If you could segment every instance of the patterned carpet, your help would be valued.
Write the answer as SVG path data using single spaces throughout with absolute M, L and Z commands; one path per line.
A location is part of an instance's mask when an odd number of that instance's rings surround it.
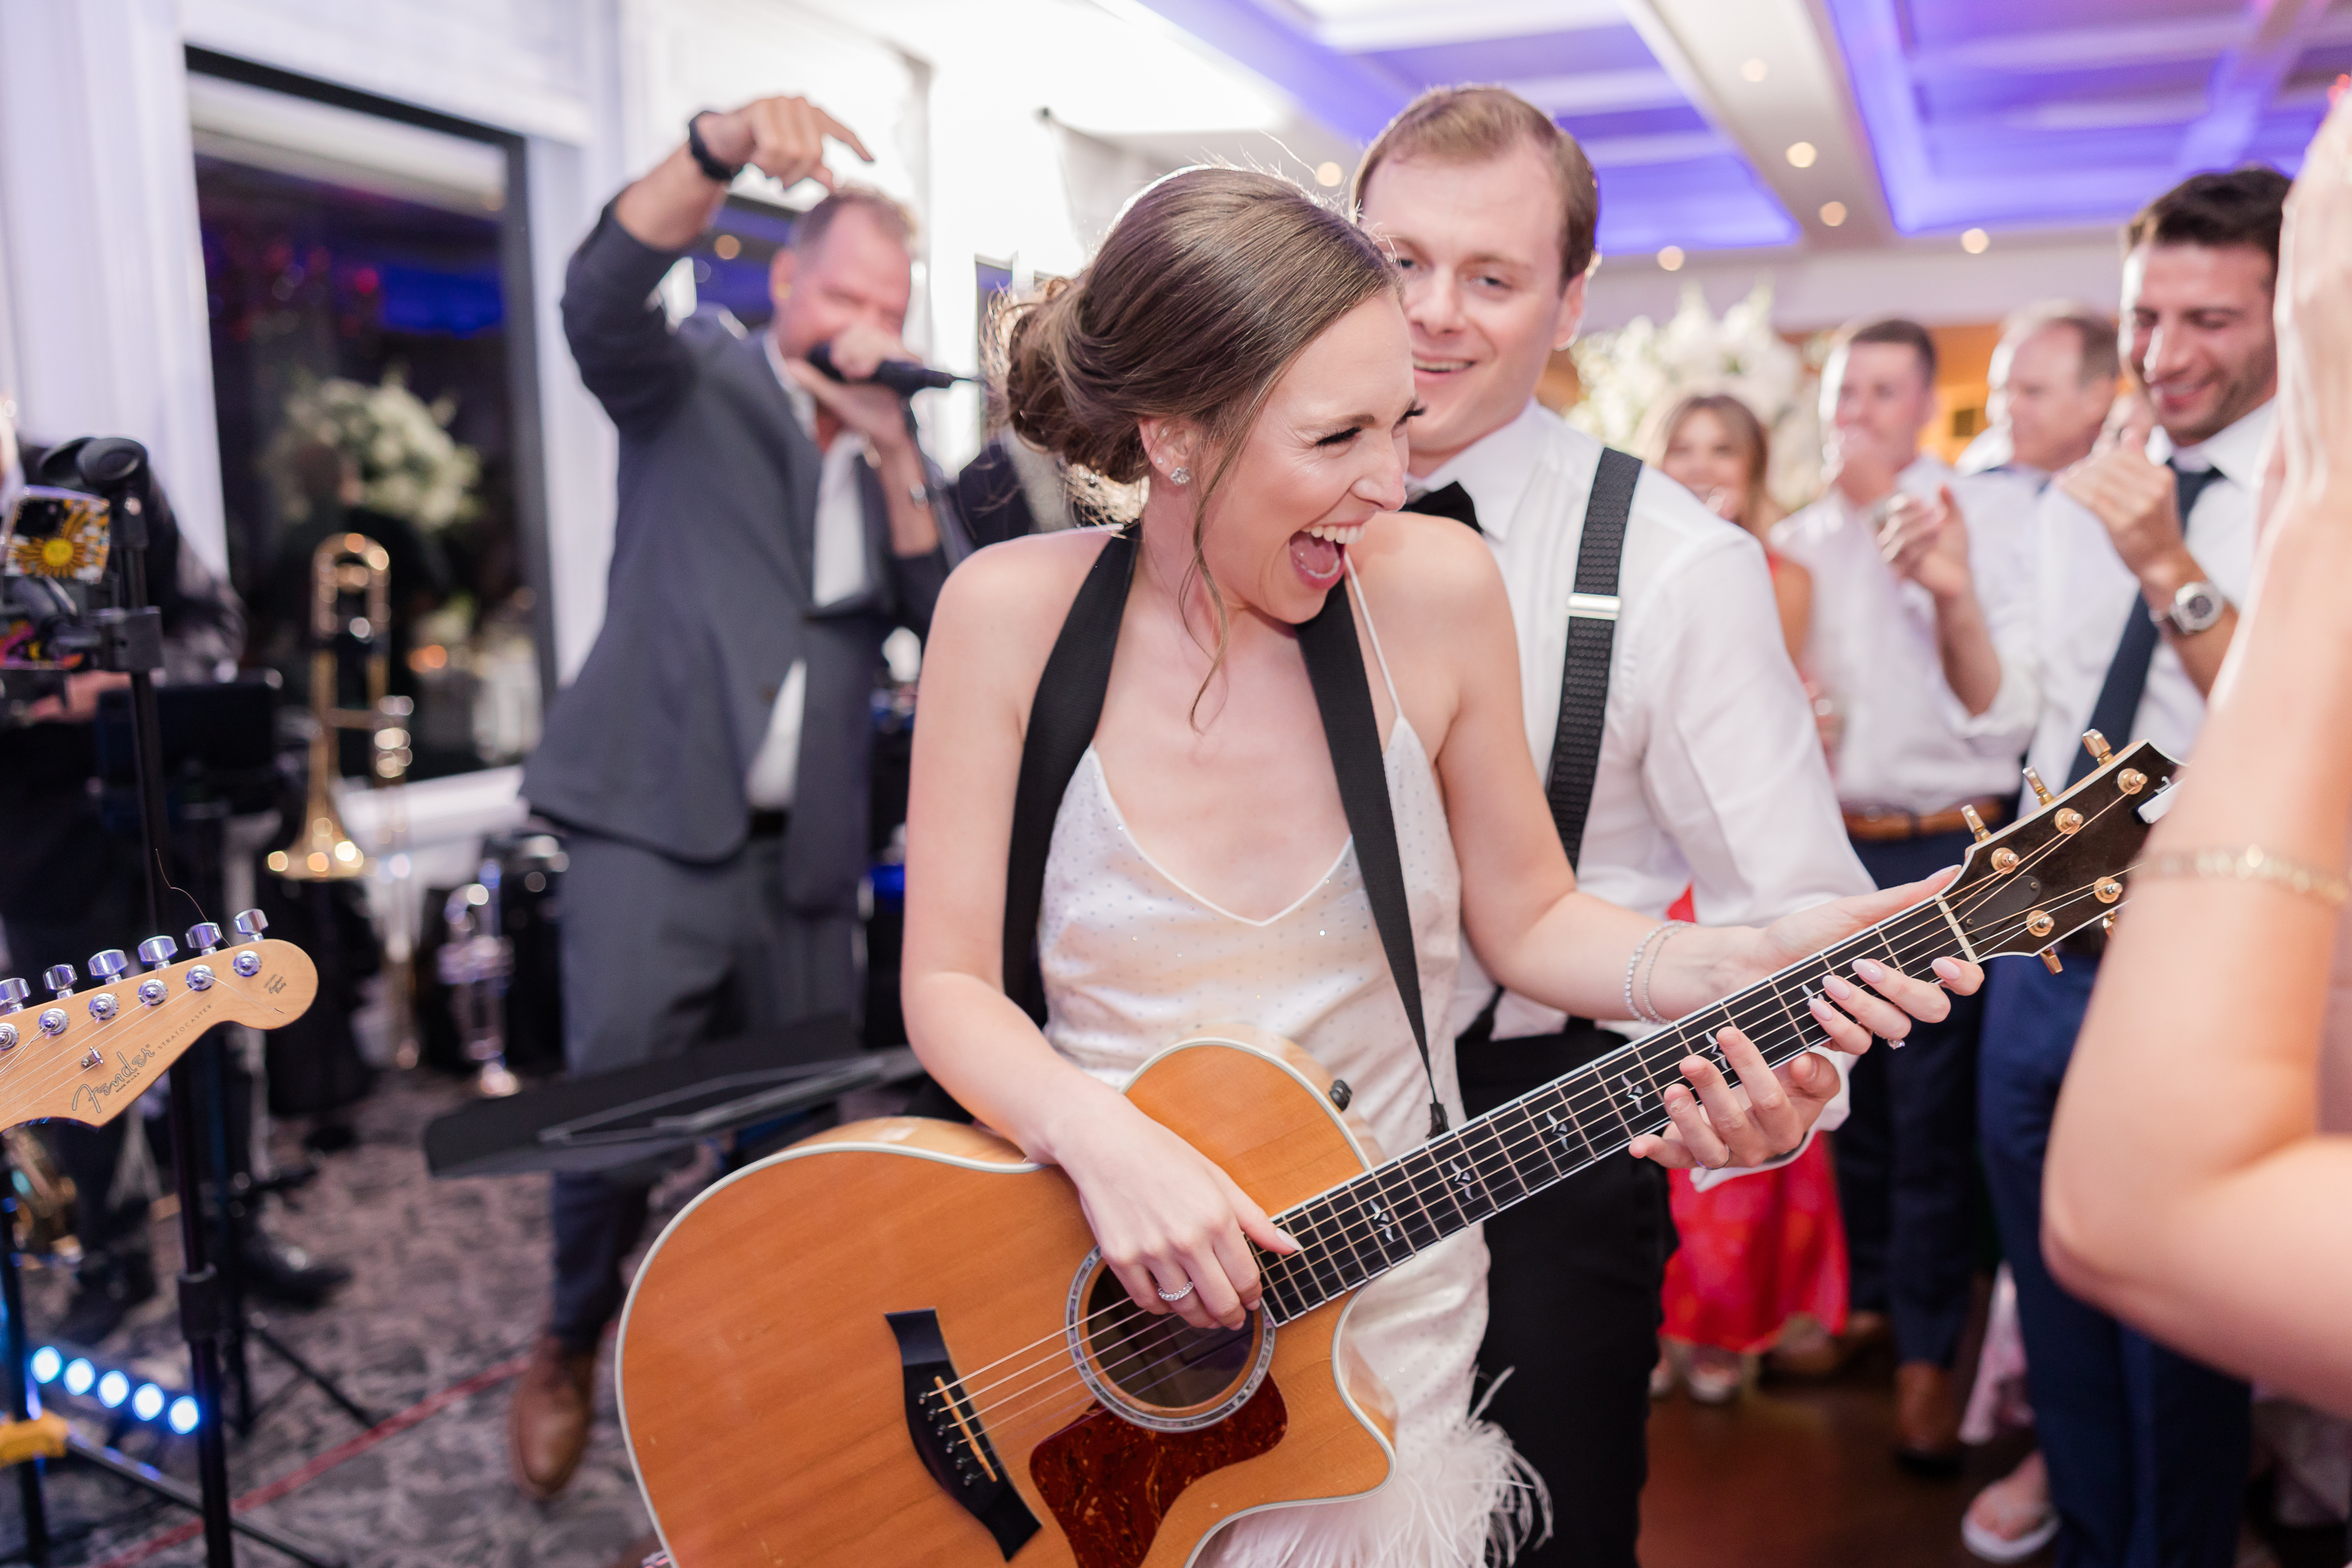
M 358 1110 L 358 1146 L 322 1159 L 318 1178 L 275 1207 L 270 1227 L 284 1240 L 352 1267 L 355 1277 L 332 1303 L 312 1313 L 269 1313 L 268 1327 L 381 1420 L 509 1361 L 524 1351 L 544 1310 L 549 1279 L 545 1178 L 430 1182 L 418 1146 L 425 1122 L 461 1102 L 458 1086 L 424 1072 L 391 1076 Z M 529 1502 L 509 1479 L 504 1434 L 510 1381 L 469 1394 L 253 1511 L 251 1516 L 361 1568 L 608 1568 L 648 1527 L 614 1418 L 609 1362 L 600 1374 L 600 1419 L 586 1462 L 565 1496 L 549 1505 Z M 257 1344 L 250 1358 L 256 1398 L 266 1407 L 250 1436 L 230 1441 L 231 1486 L 240 1495 L 277 1480 L 360 1435 L 361 1425 Z M 113 1478 L 70 1461 L 49 1467 L 47 1494 L 53 1531 L 86 1531 L 54 1553 L 58 1564 L 105 1564 L 194 1516 Z M 168 1285 L 103 1346 L 100 1361 L 184 1388 L 185 1363 Z M 121 1447 L 193 1485 L 194 1443 L 131 1426 Z M 62 1307 L 68 1282 L 58 1274 L 27 1274 L 27 1319 L 37 1333 Z M 22 1541 L 16 1485 L 0 1480 L 0 1540 Z M 203 1562 L 201 1540 L 139 1558 L 160 1568 Z M 174 1224 L 155 1225 L 158 1273 L 177 1263 Z M 106 1435 L 88 1401 L 58 1401 L 88 1436 Z M 276 1565 L 291 1561 L 258 1542 L 239 1539 L 239 1562 Z

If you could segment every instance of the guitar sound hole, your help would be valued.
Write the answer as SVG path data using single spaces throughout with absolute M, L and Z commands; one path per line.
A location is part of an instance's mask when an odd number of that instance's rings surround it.
M 1173 1314 L 1153 1316 L 1137 1308 L 1114 1273 L 1100 1268 L 1086 1296 L 1087 1338 L 1096 1379 L 1138 1414 L 1175 1415 L 1213 1410 L 1226 1404 L 1255 1369 L 1263 1331 L 1262 1314 L 1254 1314 L 1241 1330 L 1198 1330 Z

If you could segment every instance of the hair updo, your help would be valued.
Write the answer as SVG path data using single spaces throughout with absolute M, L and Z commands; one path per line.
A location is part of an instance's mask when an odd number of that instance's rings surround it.
M 1054 281 L 1004 315 L 1001 410 L 1021 438 L 1115 486 L 1133 486 L 1150 472 L 1139 422 L 1154 417 L 1190 421 L 1203 431 L 1215 464 L 1201 489 L 1195 525 L 1275 383 L 1301 352 L 1334 321 L 1398 283 L 1386 253 L 1353 225 L 1284 178 L 1247 170 L 1193 166 L 1146 186 L 1124 209 L 1092 262 L 1076 279 Z

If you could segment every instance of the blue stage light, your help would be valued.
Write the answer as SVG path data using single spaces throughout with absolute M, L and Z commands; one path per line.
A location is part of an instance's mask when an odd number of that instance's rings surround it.
M 77 1358 L 67 1365 L 62 1375 L 64 1386 L 68 1393 L 77 1395 L 88 1394 L 98 1375 L 93 1365 L 87 1358 Z
M 184 1436 L 194 1432 L 200 1421 L 200 1407 L 193 1395 L 183 1395 L 172 1400 L 169 1409 L 168 1424 L 174 1433 Z
M 129 1397 L 131 1384 L 127 1375 L 119 1370 L 110 1370 L 101 1376 L 97 1385 L 99 1400 L 109 1409 L 117 1408 Z
M 166 1397 L 163 1390 L 152 1383 L 140 1384 L 131 1396 L 131 1408 L 135 1416 L 142 1421 L 153 1421 L 163 1413 L 166 1403 Z
M 37 1382 L 45 1384 L 54 1382 L 64 1369 L 64 1360 L 56 1347 L 43 1346 L 34 1352 L 29 1363 L 31 1373 Z

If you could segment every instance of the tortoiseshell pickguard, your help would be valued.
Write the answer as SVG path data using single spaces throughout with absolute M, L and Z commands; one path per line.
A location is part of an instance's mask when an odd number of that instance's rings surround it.
M 1287 1426 L 1287 1409 L 1271 1375 L 1238 1411 L 1216 1426 L 1188 1433 L 1161 1433 L 1136 1426 L 1095 1405 L 1087 1415 L 1039 1444 L 1030 1458 L 1032 1478 L 1060 1527 L 1080 1568 L 1137 1568 L 1150 1552 L 1165 1514 L 1186 1488 L 1204 1475 L 1265 1453 L 1281 1442 Z

